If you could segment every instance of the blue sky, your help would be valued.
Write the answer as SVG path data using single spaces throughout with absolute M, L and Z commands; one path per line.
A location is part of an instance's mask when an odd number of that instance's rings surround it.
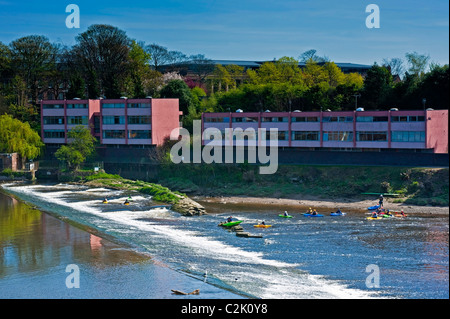
M 75 44 L 75 36 L 84 31 L 92 24 L 102 23 L 114 25 L 125 31 L 129 37 L 149 43 L 156 43 L 189 55 L 201 53 L 212 59 L 255 60 L 270 60 L 284 56 L 297 58 L 303 51 L 316 48 L 318 54 L 328 56 L 332 61 L 371 64 L 385 58 L 404 57 L 406 52 L 416 51 L 422 54 L 429 54 L 434 63 L 449 64 L 449 2 L 444 0 L 368 0 L 290 0 L 286 1 L 246 0 L 139 0 L 135 1 L 101 0 L 69 0 L 35 1 L 0 0 L 0 41 L 6 44 L 20 37 L 33 34 L 46 35 L 51 41 L 69 45 Z M 79 5 L 82 23 L 79 29 L 69 29 L 65 27 L 66 6 L 71 3 Z M 368 15 L 365 11 L 366 6 L 372 3 L 379 5 L 381 28 L 369 30 L 364 23 Z

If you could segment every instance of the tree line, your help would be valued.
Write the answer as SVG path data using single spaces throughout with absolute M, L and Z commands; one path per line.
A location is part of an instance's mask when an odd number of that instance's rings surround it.
M 379 66 L 376 62 L 364 75 L 356 73 L 345 73 L 326 56 L 319 56 L 315 50 L 309 50 L 296 57 L 283 57 L 263 64 L 254 70 L 235 65 L 216 65 L 202 54 L 187 55 L 179 51 L 172 51 L 156 43 L 149 44 L 128 37 L 125 31 L 111 25 L 95 24 L 76 37 L 74 46 L 69 47 L 50 42 L 47 37 L 40 35 L 25 36 L 6 44 L 0 43 L 0 115 L 6 113 L 23 122 L 28 122 L 33 129 L 40 133 L 40 99 L 107 98 L 117 98 L 124 96 L 131 98 L 155 97 L 180 98 L 180 109 L 184 115 L 183 124 L 189 128 L 193 119 L 199 118 L 202 112 L 234 111 L 240 109 L 247 111 L 266 111 L 354 110 L 357 105 L 368 110 L 383 110 L 395 107 L 403 109 L 420 109 L 424 107 L 447 108 L 449 103 L 448 94 L 449 74 L 448 65 L 441 66 L 430 62 L 430 57 L 416 52 L 406 53 L 404 58 L 385 58 Z M 303 62 L 305 67 L 299 68 L 299 62 Z

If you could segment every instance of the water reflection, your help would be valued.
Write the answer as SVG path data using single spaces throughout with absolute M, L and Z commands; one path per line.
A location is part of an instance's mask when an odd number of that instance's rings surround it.
M 119 249 L 118 245 L 72 226 L 69 224 L 47 214 L 41 212 L 13 198 L 0 193 L 0 278 L 18 273 L 45 272 L 63 263 L 89 263 L 96 267 L 101 268 L 108 265 L 140 262 L 149 260 L 149 257 L 126 249 Z

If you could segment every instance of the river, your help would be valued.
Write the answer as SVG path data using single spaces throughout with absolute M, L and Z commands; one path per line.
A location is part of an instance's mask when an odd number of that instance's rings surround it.
M 81 286 L 88 286 L 92 292 L 86 298 L 98 296 L 110 298 L 170 298 L 169 288 L 187 291 L 200 288 L 203 293 L 195 298 L 238 298 L 247 297 L 280 299 L 381 298 L 449 298 L 448 216 L 420 214 L 403 218 L 369 221 L 363 212 L 348 212 L 346 216 L 338 217 L 308 218 L 294 211 L 292 220 L 278 217 L 281 211 L 261 205 L 221 205 L 204 203 L 209 215 L 186 217 L 167 209 L 149 209 L 154 203 L 150 196 L 122 191 L 65 184 L 31 185 L 4 184 L 5 191 L 57 217 L 51 219 L 58 229 L 66 229 L 68 220 L 77 227 L 70 226 L 70 235 L 45 235 L 45 240 L 27 236 L 30 226 L 43 227 L 43 215 L 49 221 L 51 216 L 28 208 L 19 208 L 20 214 L 15 223 L 25 243 L 12 241 L 9 227 L 5 226 L 12 219 L 1 212 L 0 244 L 3 249 L 0 274 L 0 297 L 16 297 L 30 277 L 53 288 L 58 283 L 59 288 L 42 293 L 49 298 L 60 296 L 70 298 L 76 293 L 61 284 L 61 277 L 66 278 L 68 274 L 64 270 L 68 262 L 83 265 L 80 275 L 82 279 Z M 230 215 L 241 220 L 244 230 L 264 238 L 242 238 L 216 225 Z M 102 280 L 108 277 L 108 282 L 119 282 L 123 288 L 113 293 Z M 252 226 L 263 220 L 273 226 L 264 230 Z M 30 245 L 44 251 L 38 256 L 30 251 Z M 83 244 L 83 252 L 74 262 L 72 257 Z M 160 284 L 154 287 L 147 283 L 157 277 Z M 1 203 L 12 199 L 4 196 L 0 198 L 0 209 L 4 210 Z M 125 206 L 123 202 L 131 194 L 131 205 Z M 5 283 L 13 289 L 4 293 Z M 92 253 L 99 242 L 100 252 Z M 36 268 L 25 272 L 21 267 Z M 104 197 L 108 198 L 108 204 L 101 203 Z

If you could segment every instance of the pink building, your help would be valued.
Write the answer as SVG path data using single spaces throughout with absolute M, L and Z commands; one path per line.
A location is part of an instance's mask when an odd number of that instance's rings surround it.
M 119 99 L 73 100 L 41 100 L 41 135 L 45 144 L 59 145 L 67 143 L 67 132 L 75 125 L 85 125 L 91 127 L 91 133 L 99 140 L 101 145 L 134 145 L 138 146 L 161 145 L 170 134 L 173 129 L 179 128 L 179 118 L 181 114 L 178 99 L 155 99 L 151 98 L 141 99 L 132 99 L 123 98 Z
M 268 131 L 272 128 L 278 128 L 278 147 L 284 147 L 303 148 L 313 150 L 318 149 L 364 151 L 378 151 L 387 149 L 396 150 L 409 150 L 417 152 L 448 153 L 448 110 L 429 110 L 421 110 L 401 111 L 397 110 L 383 111 L 345 111 L 323 112 L 247 112 L 225 113 L 202 113 L 202 130 L 209 128 L 218 128 L 222 133 L 223 139 L 219 142 L 215 139 L 212 143 L 221 144 L 225 146 L 251 145 L 256 143 L 251 138 L 258 137 L 258 128 L 264 128 Z M 226 136 L 225 132 L 226 128 L 233 129 L 240 128 L 244 130 L 251 128 L 256 132 L 252 135 L 252 130 L 247 130 L 245 139 L 241 140 L 234 135 Z M 203 140 L 203 145 L 211 142 L 210 139 Z

